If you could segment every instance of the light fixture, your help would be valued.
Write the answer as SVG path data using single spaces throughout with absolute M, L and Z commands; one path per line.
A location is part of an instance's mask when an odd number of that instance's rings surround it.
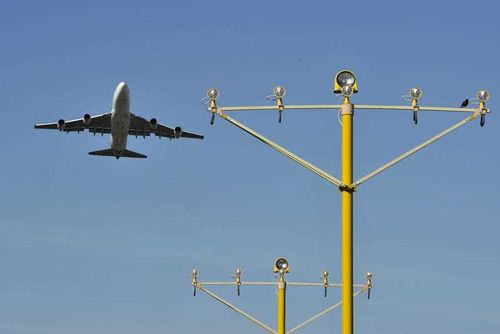
M 480 121 L 480 125 L 482 128 L 485 124 L 486 112 L 485 103 L 489 98 L 489 92 L 485 90 L 481 90 L 479 91 L 478 91 L 476 96 L 480 103 L 480 107 L 482 110 Z
M 418 110 L 419 112 L 418 100 L 422 97 L 423 93 L 423 92 L 419 87 L 415 87 L 409 90 L 409 97 L 411 98 L 412 105 L 413 111 L 413 120 L 415 125 L 419 124 L 418 123 Z M 402 99 L 406 99 L 408 96 L 406 96 Z
M 234 277 L 236 281 L 237 291 L 237 295 L 240 296 L 241 290 L 240 292 L 241 280 L 242 270 L 239 268 L 237 268 L 235 272 L 235 276 Z
M 214 101 L 214 100 L 218 99 L 219 95 L 219 93 L 218 89 L 214 88 L 210 88 L 207 92 L 207 96 L 210 100 Z
M 273 90 L 273 94 L 266 97 L 266 99 L 272 101 L 276 101 L 277 106 L 279 114 L 278 120 L 280 124 L 282 121 L 282 115 L 284 108 L 283 98 L 286 94 L 286 89 L 282 86 L 276 86 Z
M 423 94 L 422 90 L 416 86 L 409 91 L 410 96 L 414 99 L 420 99 Z
M 191 275 L 192 279 L 193 291 L 193 296 L 196 296 L 196 294 L 198 283 L 198 277 L 199 273 L 197 269 L 193 269 Z
M 484 102 L 488 100 L 489 98 L 489 92 L 485 90 L 481 90 L 479 91 L 478 91 L 476 96 L 479 101 Z
M 351 96 L 352 95 L 354 91 L 352 86 L 348 85 L 341 88 L 341 90 L 342 94 L 347 97 Z
M 326 299 L 328 290 L 329 284 L 329 275 L 330 273 L 328 271 L 324 271 L 322 275 L 322 279 L 324 287 L 324 296 Z
M 351 95 L 357 93 L 358 89 L 357 82 L 356 78 L 353 72 L 347 70 L 343 70 L 339 72 L 338 72 L 335 77 L 334 88 L 334 93 L 340 94 L 340 93 L 344 94 L 346 96 L 350 96 L 350 95 L 346 95 L 343 93 L 342 88 L 348 86 L 352 87 L 352 91 Z
M 210 103 L 210 108 L 212 112 L 211 121 L 210 119 L 210 124 L 213 125 L 215 120 L 215 112 L 217 111 L 217 107 L 216 100 L 217 100 L 219 96 L 219 90 L 213 87 L 207 91 L 207 96 L 205 97 L 201 100 L 202 104 L 205 104 Z
M 281 273 L 288 273 L 289 271 L 289 265 L 288 261 L 284 258 L 279 258 L 275 261 L 274 268 L 274 272 L 276 273 L 280 272 Z
M 366 274 L 367 282 L 367 288 L 368 286 L 367 293 L 367 298 L 370 299 L 371 294 L 371 290 L 373 287 L 372 279 L 373 275 L 371 272 L 367 272 Z
M 273 89 L 273 95 L 277 98 L 283 98 L 286 94 L 286 90 L 285 88 L 281 86 L 278 86 Z
M 347 85 L 351 86 L 354 85 L 355 81 L 355 78 L 352 72 L 347 71 L 343 71 L 339 73 L 336 78 L 337 83 L 342 87 Z

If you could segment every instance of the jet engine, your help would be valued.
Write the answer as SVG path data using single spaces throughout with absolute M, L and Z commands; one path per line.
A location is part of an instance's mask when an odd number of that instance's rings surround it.
M 57 123 L 57 128 L 61 131 L 63 131 L 65 126 L 65 121 L 64 119 L 60 119 Z
M 156 130 L 156 129 L 158 125 L 157 119 L 155 118 L 151 118 L 150 122 L 150 126 L 152 130 Z
M 87 113 L 83 117 L 83 123 L 85 127 L 88 127 L 90 125 L 91 121 L 91 115 Z
M 176 139 L 180 138 L 182 135 L 182 128 L 180 127 L 175 127 L 174 131 L 174 135 Z

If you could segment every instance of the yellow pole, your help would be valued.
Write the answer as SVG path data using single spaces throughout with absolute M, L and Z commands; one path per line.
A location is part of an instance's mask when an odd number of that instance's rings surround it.
M 353 189 L 350 187 L 353 182 L 353 115 L 354 107 L 345 96 L 341 111 L 342 113 L 342 180 L 346 187 L 341 188 L 342 194 L 342 306 L 342 334 L 353 334 Z
M 278 284 L 278 329 L 277 333 L 280 334 L 285 334 L 286 328 L 286 283 L 284 279 L 284 275 L 281 275 Z

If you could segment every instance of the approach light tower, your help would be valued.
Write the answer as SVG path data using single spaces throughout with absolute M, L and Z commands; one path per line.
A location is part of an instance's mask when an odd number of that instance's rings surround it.
M 480 116 L 480 125 L 484 127 L 486 114 L 490 112 L 486 107 L 486 102 L 489 98 L 489 93 L 485 90 L 478 91 L 475 98 L 468 100 L 479 105 L 475 108 L 428 107 L 419 105 L 419 101 L 423 94 L 422 90 L 416 87 L 411 89 L 408 95 L 403 96 L 403 100 L 412 103 L 408 105 L 353 105 L 350 100 L 351 96 L 358 92 L 358 80 L 352 71 L 342 70 L 334 78 L 334 93 L 339 94 L 343 100 L 342 105 L 284 105 L 284 98 L 286 91 L 284 87 L 278 86 L 273 90 L 273 94 L 267 98 L 277 103 L 272 106 L 244 106 L 222 107 L 217 105 L 216 101 L 219 97 L 219 91 L 215 88 L 209 89 L 206 97 L 202 99 L 202 103 L 210 103 L 208 111 L 212 113 L 211 125 L 213 124 L 216 115 L 222 118 L 258 139 L 262 142 L 336 186 L 342 194 L 342 320 L 343 334 L 353 334 L 353 194 L 362 183 L 382 172 Z M 470 114 L 465 119 L 439 133 L 421 144 L 399 156 L 356 181 L 353 180 L 353 124 L 355 107 L 358 110 L 400 110 L 413 112 L 413 123 L 418 124 L 418 112 L 423 111 L 430 111 L 464 113 Z M 227 112 L 262 110 L 278 110 L 279 116 L 278 121 L 282 122 L 282 115 L 285 110 L 304 110 L 307 109 L 317 109 L 340 110 L 342 129 L 342 176 L 341 180 L 324 171 L 229 116 Z
M 324 289 L 324 298 L 327 298 L 327 293 L 329 288 L 339 288 L 343 285 L 330 282 L 330 273 L 325 270 L 320 278 L 322 282 L 289 282 L 284 278 L 290 271 L 289 261 L 285 258 L 281 257 L 275 260 L 273 271 L 277 276 L 278 280 L 273 282 L 265 281 L 257 281 L 259 282 L 246 281 L 242 279 L 242 270 L 239 268 L 235 270 L 234 281 L 230 282 L 202 282 L 199 278 L 199 271 L 194 268 L 191 274 L 191 283 L 194 288 L 193 295 L 195 296 L 198 289 L 212 298 L 221 303 L 261 328 L 271 334 L 291 334 L 341 306 L 343 302 L 338 302 L 328 307 L 306 320 L 287 330 L 286 303 L 286 295 L 288 286 L 295 287 L 319 287 Z M 241 286 L 261 286 L 274 287 L 272 294 L 277 296 L 277 325 L 275 329 L 256 318 L 219 295 L 208 289 L 209 286 L 236 286 L 237 290 L 237 296 L 240 296 L 240 290 Z M 371 290 L 373 287 L 373 275 L 369 271 L 366 275 L 366 282 L 363 284 L 354 284 L 353 286 L 357 291 L 353 294 L 353 298 L 367 291 L 369 300 Z

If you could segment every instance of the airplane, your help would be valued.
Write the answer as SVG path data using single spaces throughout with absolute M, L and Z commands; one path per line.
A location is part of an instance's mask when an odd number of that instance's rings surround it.
M 179 127 L 172 128 L 158 123 L 157 118 L 151 118 L 149 121 L 130 112 L 130 95 L 128 85 L 124 82 L 120 82 L 116 88 L 113 99 L 112 109 L 109 113 L 93 116 L 86 114 L 82 118 L 69 121 L 62 119 L 55 123 L 36 124 L 34 129 L 56 129 L 62 132 L 82 132 L 87 129 L 92 134 L 100 133 L 101 135 L 110 134 L 110 149 L 89 152 L 89 155 L 100 156 L 114 156 L 117 160 L 121 157 L 136 158 L 147 158 L 147 156 L 140 153 L 134 152 L 126 149 L 127 143 L 128 135 L 142 136 L 144 138 L 153 134 L 160 138 L 164 137 L 172 139 L 185 138 L 204 139 L 203 135 L 188 132 L 183 130 Z

